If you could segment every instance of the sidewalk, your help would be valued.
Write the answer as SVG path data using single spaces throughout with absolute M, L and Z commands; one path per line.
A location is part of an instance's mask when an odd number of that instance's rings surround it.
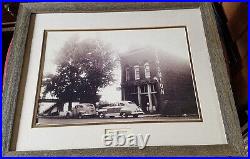
M 146 117 L 161 117 L 163 115 L 159 114 L 144 114 L 139 116 Z

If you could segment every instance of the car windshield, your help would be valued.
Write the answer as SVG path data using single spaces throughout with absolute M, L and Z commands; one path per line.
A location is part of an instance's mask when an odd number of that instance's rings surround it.
M 83 108 L 83 106 L 82 105 L 78 105 L 77 108 Z
M 136 104 L 133 102 L 129 101 L 128 104 Z

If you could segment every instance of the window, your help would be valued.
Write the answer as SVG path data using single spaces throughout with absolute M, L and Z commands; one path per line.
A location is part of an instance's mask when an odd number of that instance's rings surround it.
M 119 106 L 125 106 L 125 104 L 123 103 L 119 103 Z
M 87 104 L 88 107 L 94 107 L 94 105 L 92 104 Z
M 156 92 L 155 85 L 156 84 L 152 84 L 151 86 L 151 90 L 152 92 Z
M 126 81 L 129 81 L 130 80 L 130 76 L 129 67 L 127 67 L 125 71 L 127 72 L 125 72 L 126 76 Z
M 137 87 L 132 87 L 134 86 L 130 87 L 128 88 L 130 89 L 128 89 L 130 93 L 137 93 Z
M 140 76 L 139 65 L 135 65 L 137 66 L 134 66 L 135 76 L 135 80 L 141 79 L 140 78 Z
M 145 63 L 144 65 L 145 73 L 145 78 L 150 78 L 150 70 L 149 63 Z
M 148 92 L 148 88 L 147 85 L 142 85 L 141 88 L 141 93 L 147 93 Z

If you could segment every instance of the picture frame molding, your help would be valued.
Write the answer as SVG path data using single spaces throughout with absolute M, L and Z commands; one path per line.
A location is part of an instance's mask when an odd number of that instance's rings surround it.
M 21 3 L 19 9 L 13 43 L 11 47 L 11 53 L 8 61 L 7 70 L 7 74 L 4 83 L 2 98 L 3 111 L 2 124 L 3 140 L 2 145 L 3 155 L 10 156 L 96 156 L 169 156 L 239 156 L 243 156 L 243 144 L 238 117 L 227 71 L 222 48 L 212 4 L 210 3 Z M 22 106 L 22 103 L 28 68 L 30 48 L 32 39 L 35 14 L 42 13 L 74 13 L 111 12 L 134 11 L 142 11 L 186 9 L 191 9 L 200 7 L 209 55 L 215 83 L 220 105 L 221 112 L 228 144 L 220 145 L 179 146 L 148 146 L 142 150 L 130 147 L 105 148 L 89 149 L 73 150 L 39 151 L 15 151 L 15 145 L 17 138 L 18 129 Z

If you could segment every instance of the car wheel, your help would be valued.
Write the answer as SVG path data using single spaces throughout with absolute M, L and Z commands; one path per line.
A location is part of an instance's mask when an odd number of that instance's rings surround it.
M 70 114 L 68 112 L 66 115 L 66 119 L 69 119 L 70 118 Z
M 83 117 L 81 113 L 79 113 L 78 116 L 79 119 L 83 119 L 81 118 Z
M 134 118 L 138 118 L 138 114 L 134 114 L 133 116 Z
M 128 116 L 125 112 L 123 113 L 121 113 L 121 115 L 123 118 L 127 118 Z
M 105 114 L 104 113 L 100 113 L 99 116 L 99 118 L 104 118 L 105 116 Z

